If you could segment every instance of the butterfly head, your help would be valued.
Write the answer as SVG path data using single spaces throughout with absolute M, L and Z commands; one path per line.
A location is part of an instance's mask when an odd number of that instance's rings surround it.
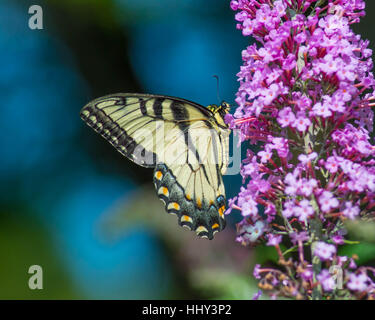
M 223 101 L 220 106 L 216 105 L 209 105 L 208 108 L 211 112 L 213 112 L 215 118 L 217 122 L 225 126 L 226 126 L 225 121 L 224 123 L 224 118 L 227 113 L 229 113 L 230 107 L 230 106 L 227 102 Z
M 228 113 L 229 113 L 230 107 L 230 106 L 227 102 L 223 101 L 220 106 L 216 105 L 209 105 L 207 108 L 215 114 L 218 113 L 223 117 Z

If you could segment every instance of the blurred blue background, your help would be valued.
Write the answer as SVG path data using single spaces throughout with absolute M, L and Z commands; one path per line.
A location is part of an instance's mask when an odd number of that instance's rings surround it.
M 1 125 L 0 260 L 0 299 L 134 299 L 193 298 L 250 298 L 257 290 L 250 278 L 250 268 L 256 253 L 235 243 L 235 218 L 229 217 L 228 227 L 211 241 L 198 240 L 193 233 L 178 227 L 174 217 L 167 216 L 152 187 L 152 171 L 137 166 L 124 158 L 79 119 L 79 110 L 91 99 L 114 92 L 144 92 L 178 96 L 204 105 L 218 103 L 215 75 L 219 76 L 220 99 L 233 103 L 238 85 L 235 78 L 241 64 L 241 52 L 249 43 L 235 27 L 234 14 L 229 7 L 229 1 L 169 0 L 47 0 L 43 1 L 1 0 L 0 5 L 0 62 Z M 28 267 L 35 264 L 42 266 L 44 273 L 44 290 L 28 289 Z M 43 30 L 31 30 L 28 26 L 30 15 L 27 10 L 34 3 L 43 8 Z M 241 184 L 240 176 L 226 176 L 225 180 L 228 199 L 237 194 Z

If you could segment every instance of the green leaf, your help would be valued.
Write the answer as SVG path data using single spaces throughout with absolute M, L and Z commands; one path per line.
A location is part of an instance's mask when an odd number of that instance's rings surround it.
M 375 259 L 375 244 L 369 243 L 359 243 L 361 244 L 346 245 L 342 247 L 338 250 L 339 255 L 344 255 L 350 257 L 354 254 L 358 256 L 359 259 L 355 261 L 358 265 L 362 265 L 370 261 Z
M 255 256 L 254 261 L 255 261 L 259 264 L 263 264 L 267 262 L 270 262 L 277 263 L 279 259 L 276 249 L 273 247 L 262 245 L 264 246 L 260 246 L 256 247 L 255 252 Z M 286 250 L 285 246 L 281 245 L 280 246 L 282 252 Z

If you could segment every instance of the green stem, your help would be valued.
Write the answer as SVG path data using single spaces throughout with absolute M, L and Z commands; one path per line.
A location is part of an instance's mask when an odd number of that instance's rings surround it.
M 312 237 L 311 250 L 312 261 L 313 277 L 313 283 L 317 283 L 317 275 L 320 274 L 321 270 L 321 266 L 322 264 L 320 258 L 314 255 L 314 251 L 316 243 L 321 240 L 322 232 L 322 225 L 321 221 L 317 218 L 315 219 L 310 221 L 310 229 Z M 322 298 L 322 289 L 321 285 L 318 285 L 313 288 L 312 295 L 312 299 L 315 300 L 321 300 Z

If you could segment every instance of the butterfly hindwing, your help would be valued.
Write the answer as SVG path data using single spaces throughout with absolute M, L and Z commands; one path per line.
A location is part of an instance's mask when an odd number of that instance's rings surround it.
M 195 231 L 201 237 L 212 239 L 214 234 L 225 227 L 224 211 L 225 207 L 225 192 L 222 177 L 228 165 L 229 130 L 220 117 L 220 124 L 215 120 L 214 115 L 211 111 L 197 104 L 183 99 L 165 96 L 141 94 L 113 94 L 94 100 L 86 105 L 81 111 L 81 116 L 84 121 L 113 145 L 120 152 L 131 160 L 144 167 L 155 167 L 154 174 L 154 183 L 159 198 L 165 203 L 166 211 L 177 215 L 179 225 Z
M 220 194 L 212 200 L 208 200 L 201 193 L 197 197 L 185 192 L 185 189 L 180 184 L 170 168 L 165 163 L 160 163 L 155 167 L 154 174 L 154 184 L 159 197 L 165 205 L 166 211 L 177 216 L 179 225 L 195 231 L 199 237 L 212 239 L 214 234 L 224 229 L 225 225 L 224 213 L 225 205 L 225 196 Z M 186 163 L 182 168 L 183 174 L 191 175 L 195 179 L 201 179 L 201 171 L 193 172 Z

